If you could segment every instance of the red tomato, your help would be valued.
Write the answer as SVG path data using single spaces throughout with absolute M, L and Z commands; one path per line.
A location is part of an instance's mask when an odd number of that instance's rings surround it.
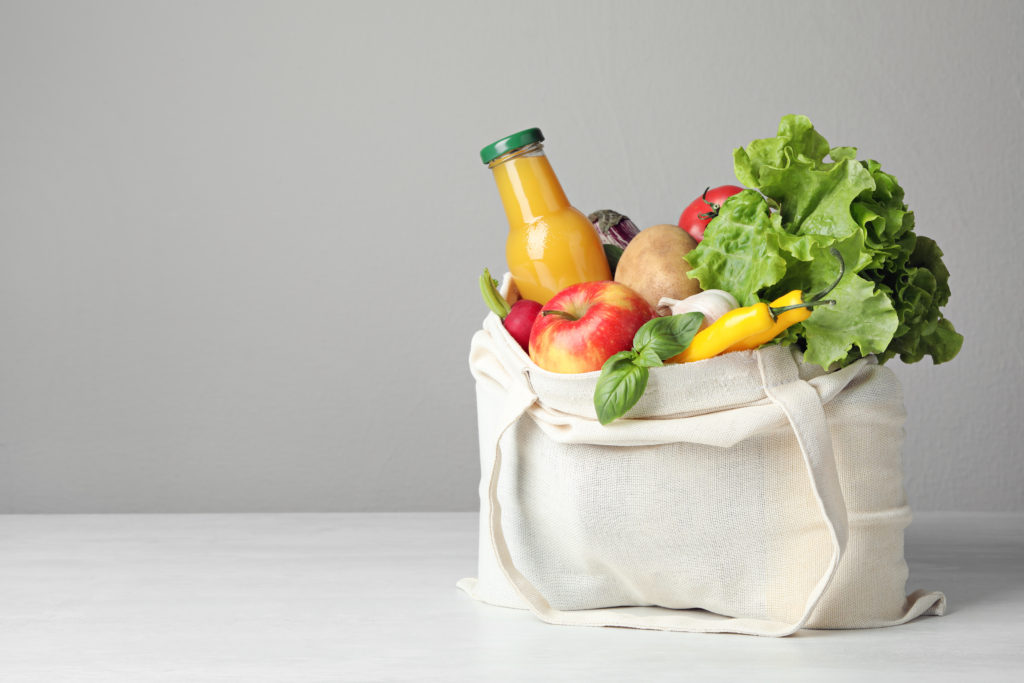
M 709 222 L 716 216 L 721 205 L 727 198 L 741 192 L 744 188 L 736 186 L 726 185 L 707 189 L 703 195 L 691 202 L 681 214 L 678 225 L 699 243 L 703 238 L 704 232 Z

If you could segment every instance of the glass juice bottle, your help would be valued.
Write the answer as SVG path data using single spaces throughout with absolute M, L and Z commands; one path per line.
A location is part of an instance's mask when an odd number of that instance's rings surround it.
M 543 150 L 543 135 L 539 128 L 531 128 L 499 140 L 481 150 L 481 159 L 492 170 L 510 227 L 505 249 L 509 270 L 522 297 L 544 303 L 567 286 L 581 282 L 611 280 L 611 274 L 603 246 L 595 229 L 585 215 L 570 204 Z

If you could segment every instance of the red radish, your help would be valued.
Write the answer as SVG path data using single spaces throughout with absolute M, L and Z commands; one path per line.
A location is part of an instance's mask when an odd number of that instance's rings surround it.
M 480 287 L 483 298 L 488 307 L 502 319 L 504 327 L 522 348 L 525 352 L 529 353 L 529 339 L 534 322 L 542 309 L 542 305 L 536 301 L 521 299 L 510 305 L 497 289 L 498 282 L 492 278 L 488 270 L 485 268 L 480 280 Z
M 542 304 L 531 300 L 522 299 L 512 304 L 509 314 L 502 320 L 505 328 L 524 350 L 528 352 L 530 335 L 535 321 L 542 308 Z

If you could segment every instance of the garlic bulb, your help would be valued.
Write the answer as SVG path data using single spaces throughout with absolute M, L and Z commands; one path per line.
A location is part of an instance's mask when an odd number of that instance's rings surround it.
M 739 303 L 734 296 L 724 290 L 710 289 L 698 293 L 681 300 L 664 297 L 659 300 L 657 308 L 659 315 L 673 315 L 699 311 L 704 317 L 701 329 L 711 324 L 727 312 L 739 307 Z

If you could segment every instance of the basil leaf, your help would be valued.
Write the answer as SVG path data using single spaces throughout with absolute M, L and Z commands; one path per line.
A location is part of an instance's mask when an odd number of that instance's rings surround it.
M 680 314 L 669 316 L 665 319 L 672 321 L 671 328 L 671 333 L 678 344 L 682 347 L 679 352 L 687 348 L 699 330 L 704 320 L 704 314 L 699 312 L 689 312 L 691 313 Z M 669 357 L 676 355 L 676 353 L 672 353 Z
M 634 348 L 642 360 L 652 353 L 663 361 L 680 353 L 687 348 L 700 327 L 704 314 L 697 312 L 655 318 L 643 325 L 637 332 L 633 339 Z M 662 363 L 644 363 L 649 367 Z
M 595 389 L 594 404 L 598 419 L 602 425 L 606 425 L 623 415 L 634 406 L 643 394 L 647 384 L 649 373 L 648 369 L 634 362 L 639 357 L 635 351 L 624 351 L 614 355 L 605 362 Z
M 649 368 L 663 365 L 663 360 L 653 348 L 649 345 L 643 347 L 636 351 L 637 357 L 633 362 L 637 365 Z

